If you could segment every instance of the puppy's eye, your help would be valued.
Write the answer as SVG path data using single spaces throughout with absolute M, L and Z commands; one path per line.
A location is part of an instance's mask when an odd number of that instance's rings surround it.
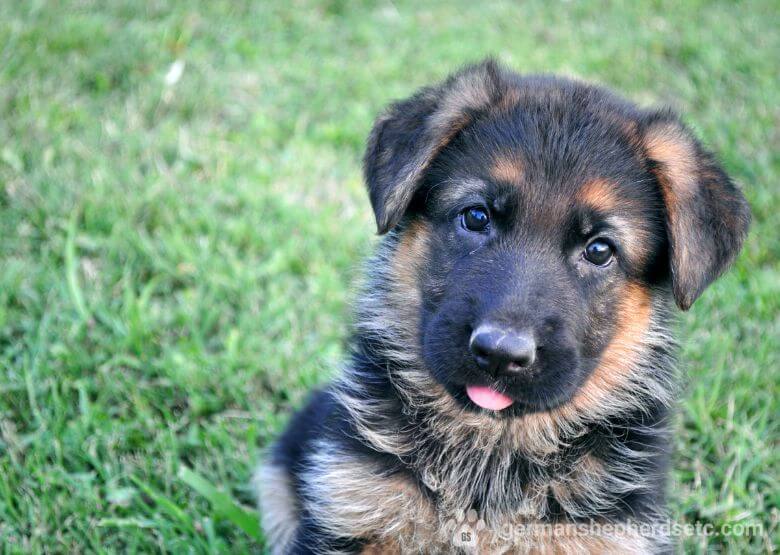
M 470 231 L 479 232 L 485 231 L 489 225 L 490 219 L 489 215 L 486 209 L 478 206 L 466 209 L 461 215 L 461 225 L 466 229 Z
M 613 247 L 606 240 L 597 238 L 590 242 L 586 247 L 584 253 L 584 258 L 596 266 L 605 266 L 611 259 L 613 255 Z

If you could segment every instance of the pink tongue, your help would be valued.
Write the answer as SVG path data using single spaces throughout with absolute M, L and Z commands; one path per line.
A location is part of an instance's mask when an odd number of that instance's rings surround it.
M 483 408 L 497 411 L 508 407 L 513 404 L 513 400 L 507 396 L 488 387 L 482 386 L 467 386 L 466 391 L 467 395 L 474 403 Z

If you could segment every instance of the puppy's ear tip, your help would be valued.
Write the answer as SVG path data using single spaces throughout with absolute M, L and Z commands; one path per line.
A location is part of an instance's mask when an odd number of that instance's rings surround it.
M 675 300 L 678 307 L 681 311 L 686 312 L 690 309 L 696 299 L 682 298 L 676 297 Z
M 381 236 L 386 234 L 395 226 L 395 222 L 391 221 L 391 219 L 389 215 L 385 213 L 375 213 L 376 225 L 376 229 L 377 227 L 376 235 Z
M 694 285 L 686 285 L 678 283 L 673 288 L 673 294 L 675 302 L 679 309 L 684 312 L 688 311 L 700 296 L 703 291 L 704 287 L 699 286 L 698 288 Z

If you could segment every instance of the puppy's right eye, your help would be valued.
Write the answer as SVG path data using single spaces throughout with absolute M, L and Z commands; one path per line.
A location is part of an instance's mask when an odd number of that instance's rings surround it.
M 599 238 L 590 242 L 585 249 L 584 254 L 585 259 L 597 266 L 606 266 L 612 258 L 613 254 L 613 248 L 609 242 Z
M 485 208 L 476 206 L 466 209 L 461 215 L 461 225 L 467 230 L 475 232 L 484 232 L 488 227 L 490 220 L 489 214 Z

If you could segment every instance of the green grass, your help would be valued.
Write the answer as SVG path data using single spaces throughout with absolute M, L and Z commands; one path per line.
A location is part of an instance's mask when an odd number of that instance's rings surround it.
M 670 103 L 683 111 L 744 188 L 754 209 L 754 227 L 736 269 L 720 281 L 681 319 L 682 357 L 688 384 L 681 404 L 672 496 L 675 517 L 682 522 L 761 523 L 765 537 L 689 539 L 690 550 L 769 550 L 778 543 L 780 331 L 780 90 L 778 79 L 780 11 L 775 1 L 725 2 L 578 3 L 442 2 L 419 7 L 408 1 L 243 2 L 0 1 L 0 545 L 8 552 L 116 552 L 120 551 L 241 552 L 262 547 L 262 540 L 246 518 L 253 501 L 246 484 L 259 454 L 309 388 L 331 376 L 342 351 L 358 260 L 370 251 L 374 230 L 358 167 L 362 146 L 373 117 L 387 102 L 489 53 L 520 70 L 564 72 L 613 86 L 641 103 Z M 166 84 L 166 74 L 177 59 L 186 63 L 179 81 Z

